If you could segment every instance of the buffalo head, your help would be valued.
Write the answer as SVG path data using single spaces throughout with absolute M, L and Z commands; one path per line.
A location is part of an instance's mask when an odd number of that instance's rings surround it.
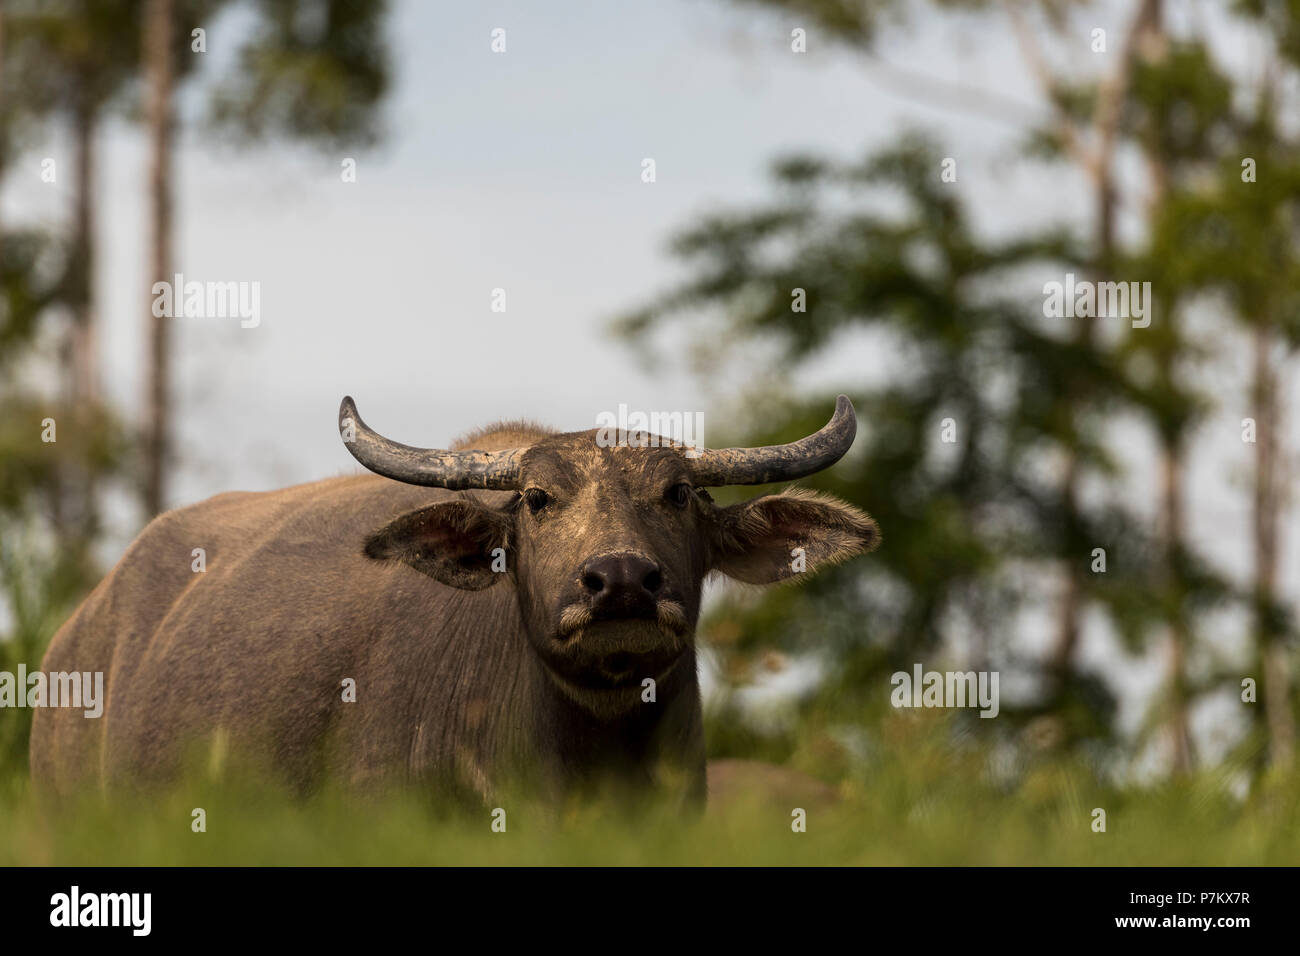
M 364 551 L 371 559 L 402 562 L 448 586 L 476 591 L 508 578 L 514 584 L 529 640 L 560 687 L 575 700 L 595 710 L 616 710 L 635 702 L 643 679 L 665 677 L 692 646 L 704 578 L 715 571 L 749 584 L 771 584 L 872 549 L 880 542 L 877 525 L 867 514 L 835 498 L 797 489 L 725 507 L 715 506 L 707 487 L 793 480 L 829 467 L 849 449 L 857 427 L 850 400 L 840 395 L 832 420 L 817 433 L 786 446 L 692 451 L 661 440 L 647 441 L 644 433 L 620 434 L 614 442 L 597 431 L 542 435 L 523 448 L 451 451 L 414 448 L 385 439 L 363 424 L 350 397 L 340 407 L 340 426 L 351 454 L 371 471 L 403 482 L 449 489 L 513 492 L 508 499 L 466 493 L 401 515 L 369 536 Z

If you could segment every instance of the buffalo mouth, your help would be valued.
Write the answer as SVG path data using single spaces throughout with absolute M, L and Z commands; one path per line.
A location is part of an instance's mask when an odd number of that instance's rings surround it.
M 602 669 L 612 677 L 622 676 L 634 670 L 638 659 L 635 655 L 625 652 L 617 652 L 607 656 L 602 662 Z
M 602 643 L 614 644 L 623 639 L 634 644 L 644 644 L 649 636 L 657 633 L 660 639 L 676 644 L 686 643 L 691 629 L 683 606 L 675 600 L 664 598 L 649 606 L 626 613 L 597 612 L 585 603 L 577 602 L 569 604 L 561 611 L 554 637 L 559 643 L 575 643 L 589 637 Z
M 639 691 L 647 678 L 657 681 L 663 680 L 682 658 L 685 653 L 684 649 L 664 648 L 657 651 L 639 654 L 623 651 L 616 651 L 585 663 L 580 667 L 566 670 L 565 677 L 572 683 L 589 690 L 624 691 L 628 690 Z
M 550 666 L 567 680 L 588 689 L 620 689 L 639 686 L 646 678 L 661 679 L 683 656 L 690 643 L 687 629 L 677 626 L 676 615 L 662 616 L 608 617 L 566 613 L 551 645 Z

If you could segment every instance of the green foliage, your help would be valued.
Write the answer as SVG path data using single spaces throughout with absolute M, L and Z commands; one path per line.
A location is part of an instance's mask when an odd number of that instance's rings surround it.
M 1286 865 L 1300 855 L 1300 778 L 1274 781 L 1245 800 L 1233 796 L 1233 775 L 1219 771 L 1139 792 L 1099 783 L 1090 768 L 1051 758 L 1009 766 L 946 719 L 929 714 L 893 715 L 881 721 L 863 760 L 845 773 L 826 776 L 836 784 L 836 803 L 807 809 L 807 832 L 794 833 L 789 803 L 758 798 L 713 807 L 696 819 L 664 806 L 630 816 L 623 807 L 599 803 L 556 814 L 521 795 L 506 795 L 493 804 L 506 810 L 506 833 L 491 832 L 491 808 L 448 812 L 409 791 L 359 798 L 328 792 L 298 801 L 272 788 L 209 774 L 196 776 L 173 792 L 144 800 L 89 798 L 78 804 L 56 806 L 20 785 L 0 789 L 0 865 L 524 865 L 645 864 L 980 865 L 1034 864 L 1127 865 Z M 792 760 L 807 767 L 821 753 L 815 732 Z M 206 811 L 206 833 L 192 832 L 194 808 Z M 1092 831 L 1096 807 L 1106 811 L 1106 832 Z
M 57 238 L 47 233 L 36 230 L 16 230 L 4 234 L 0 246 L 0 371 L 12 375 L 20 357 L 27 355 L 26 347 L 35 337 L 42 312 L 57 301 L 61 277 L 64 273 L 67 253 Z
M 13 99 L 25 114 L 41 116 L 56 112 L 93 114 L 119 94 L 124 84 L 132 77 L 140 58 L 142 3 L 123 3 L 112 0 L 23 0 L 5 5 L 4 87 L 7 100 Z
M 30 525 L 7 515 L 0 519 L 0 594 L 9 624 L 0 635 L 0 670 L 13 674 L 20 663 L 30 669 L 36 667 L 51 637 L 86 592 L 91 575 L 78 554 L 50 551 L 47 537 Z M 28 748 L 32 711 L 25 709 L 5 709 L 0 725 L 0 779 L 22 780 L 26 777 Z
M 379 138 L 381 127 L 379 106 L 390 84 L 390 66 L 383 30 L 387 5 L 383 0 L 256 0 L 260 23 L 255 36 L 240 50 L 239 65 L 212 93 L 213 118 L 218 128 L 252 140 L 274 134 L 319 143 L 324 147 L 369 145 Z
M 1108 354 L 1050 331 L 1022 280 L 1028 269 L 1077 267 L 1081 255 L 1067 235 L 1055 230 L 993 242 L 978 236 L 957 193 L 939 178 L 941 151 L 922 134 L 908 134 L 891 148 L 852 165 L 798 156 L 776 164 L 777 203 L 752 213 L 716 215 L 683 233 L 672 246 L 696 276 L 652 306 L 619 320 L 623 333 L 637 339 L 661 321 L 700 311 L 714 318 L 708 334 L 773 342 L 783 368 L 797 366 L 864 332 L 896 356 L 889 369 L 867 368 L 845 387 L 865 424 L 850 458 L 807 482 L 860 505 L 880 521 L 886 543 L 871 557 L 819 575 L 795 591 L 780 591 L 758 602 L 728 601 L 705 629 L 730 656 L 764 651 L 828 649 L 836 662 L 825 692 L 841 699 L 856 683 L 946 653 L 945 628 L 963 621 L 983 662 L 1006 658 L 991 637 L 1012 628 L 1018 611 L 1037 597 L 1024 569 L 1046 559 L 1084 560 L 1094 545 L 1143 547 L 1137 524 L 1118 506 L 1097 506 L 1066 520 L 1053 481 L 1029 463 L 1069 449 L 1097 472 L 1114 471 L 1113 463 L 1096 428 L 1102 413 L 1125 400 L 1127 384 Z M 748 403 L 743 420 L 752 423 L 746 442 L 777 442 L 814 430 L 824 418 L 829 383 L 815 402 L 781 399 Z M 1108 736 L 1112 702 L 1092 681 L 1071 734 Z M 1097 599 L 1124 602 L 1140 585 L 1140 575 L 1096 589 Z M 808 312 L 792 311 L 791 292 L 806 289 Z M 956 426 L 951 445 L 939 438 L 946 419 Z
M 110 409 L 100 404 L 69 405 L 67 357 L 52 343 L 66 333 L 66 313 L 90 306 L 95 295 L 87 269 L 95 236 L 24 227 L 0 230 L 0 398 L 7 412 L 0 424 L 0 668 L 37 667 L 50 637 L 102 574 L 94 554 L 103 532 L 95 504 L 111 483 L 129 477 L 138 453 L 138 440 Z M 343 142 L 367 145 L 379 135 L 378 106 L 388 87 L 388 54 L 382 33 L 386 3 L 268 0 L 254 4 L 257 24 L 231 77 L 218 78 L 212 94 L 219 123 L 248 137 L 288 135 L 330 146 Z M 145 3 L 114 0 L 20 0 L 4 5 L 3 98 L 0 102 L 0 174 L 55 124 L 71 121 L 89 151 L 104 113 L 115 107 L 133 115 L 140 82 Z M 204 59 L 191 53 L 191 30 L 198 24 L 206 29 L 228 0 L 176 0 L 172 18 L 172 68 L 178 82 L 197 71 Z M 0 779 L 24 777 L 30 712 L 21 709 L 0 722 Z M 78 183 L 91 210 L 99 203 L 91 181 Z M 56 422 L 57 441 L 42 441 L 43 420 Z
M 1218 646 L 1198 630 L 1210 610 L 1252 608 L 1259 638 L 1296 640 L 1294 616 L 1275 596 L 1231 585 L 1212 559 L 1189 546 L 1179 516 L 1184 458 L 1219 396 L 1205 391 L 1206 371 L 1235 327 L 1263 331 L 1297 347 L 1300 177 L 1294 131 L 1278 120 L 1285 85 L 1275 62 L 1259 87 L 1224 70 L 1205 38 L 1163 30 L 1158 11 L 1132 46 L 1129 76 L 1116 87 L 1079 74 L 1050 79 L 1043 91 L 1055 120 L 1021 135 L 1026 161 L 1080 162 L 1102 202 L 1089 229 L 1043 228 L 993 240 L 974 228 L 957 187 L 940 178 L 941 147 L 917 132 L 857 164 L 801 154 L 774 164 L 773 200 L 754 210 L 711 215 L 681 232 L 671 247 L 688 269 L 680 286 L 619 320 L 616 328 L 644 352 L 659 326 L 689 315 L 700 337 L 725 342 L 699 370 L 707 377 L 737 344 L 764 341 L 776 357 L 756 378 L 754 393 L 771 392 L 771 381 L 847 347 L 882 360 L 841 383 L 821 382 L 812 405 L 783 393 L 774 401 L 742 396 L 734 420 L 749 423 L 738 444 L 785 440 L 814 428 L 820 408 L 837 388 L 851 394 L 864 426 L 852 456 L 809 482 L 857 503 L 877 517 L 885 539 L 878 553 L 809 581 L 803 591 L 727 597 L 704 631 L 719 653 L 724 679 L 743 685 L 774 652 L 825 652 L 829 676 L 801 708 L 802 721 L 824 707 L 861 726 L 871 726 L 880 674 L 961 652 L 967 661 L 1037 679 L 1036 700 L 1003 709 L 1013 726 L 1054 728 L 1050 736 L 1112 762 L 1123 756 L 1112 690 L 1073 659 L 1078 619 L 1098 611 L 1131 653 L 1171 634 L 1201 664 L 1172 673 L 1132 751 L 1201 696 L 1234 687 L 1241 677 L 1215 661 Z M 1105 320 L 1045 321 L 1040 311 L 1042 276 L 1060 279 L 1069 270 L 1084 279 L 1149 281 L 1155 295 L 1149 328 L 1105 330 Z M 835 39 L 868 53 L 905 10 L 890 3 L 857 4 L 849 19 L 837 3 L 764 0 L 763 5 L 809 17 Z M 1113 424 L 1120 418 L 1143 424 L 1156 439 L 1162 472 L 1150 486 L 1162 520 L 1146 522 L 1118 492 L 1127 462 L 1115 452 Z M 1142 160 L 1149 180 L 1142 205 L 1115 191 L 1126 183 L 1098 177 L 1114 157 L 1085 154 L 1104 137 L 1104 97 L 1119 90 L 1114 141 Z M 1078 602 L 1051 626 L 1056 650 L 1037 662 L 1016 659 L 1007 636 L 1055 612 L 1053 584 L 1063 572 L 1074 581 Z M 1280 58 L 1296 66 L 1294 2 L 1237 3 L 1236 13 L 1268 24 Z M 721 728 L 722 753 L 779 755 L 791 743 Z M 1067 30 L 1071 4 L 1040 3 L 1032 8 L 1046 24 Z M 1146 228 L 1122 242 L 1108 220 L 1132 209 Z M 1197 310 L 1215 315 L 1214 340 L 1187 319 Z M 1091 573 L 1089 557 L 1097 547 L 1107 553 L 1107 574 Z M 954 444 L 939 442 L 941 421 L 957 425 Z M 807 313 L 791 309 L 793 289 L 806 292 Z M 1259 754 L 1258 733 L 1250 732 L 1239 752 Z M 1255 183 L 1242 176 L 1246 156 L 1258 167 Z M 979 12 L 988 4 L 935 4 Z

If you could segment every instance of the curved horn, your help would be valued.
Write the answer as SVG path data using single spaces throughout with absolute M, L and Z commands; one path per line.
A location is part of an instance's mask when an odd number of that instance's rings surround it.
M 829 422 L 816 433 L 789 444 L 752 448 L 704 449 L 692 462 L 694 481 L 700 486 L 715 486 L 765 483 L 794 480 L 821 471 L 838 461 L 850 448 L 855 437 L 857 424 L 854 408 L 848 397 L 842 394 L 837 399 L 835 411 Z
M 519 460 L 526 448 L 491 451 L 453 451 L 417 448 L 389 440 L 370 429 L 361 419 L 351 396 L 346 396 L 340 405 L 338 424 L 345 445 L 356 460 L 372 472 L 406 483 L 451 489 L 518 490 Z

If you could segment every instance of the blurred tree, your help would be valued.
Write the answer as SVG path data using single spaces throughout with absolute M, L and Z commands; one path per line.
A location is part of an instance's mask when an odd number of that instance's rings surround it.
M 148 0 L 143 24 L 147 106 L 146 111 L 150 143 L 149 187 L 149 281 L 150 300 L 155 281 L 171 281 L 172 213 L 173 209 L 172 182 L 174 51 L 175 22 L 173 0 Z M 146 518 L 163 511 L 165 498 L 164 477 L 170 450 L 170 316 L 157 314 L 150 306 L 145 405 L 143 501 Z M 189 30 L 180 35 L 188 40 Z
M 1151 82 L 1165 99 L 1178 103 L 1183 135 L 1195 127 L 1188 119 L 1199 116 L 1213 135 L 1201 141 L 1163 147 L 1180 155 L 1167 199 L 1154 224 L 1153 257 L 1166 264 L 1166 282 L 1182 294 L 1208 297 L 1249 335 L 1253 370 L 1246 400 L 1253 432 L 1255 463 L 1252 495 L 1253 579 L 1241 597 L 1252 613 L 1256 659 L 1252 672 L 1260 675 L 1262 716 L 1256 731 L 1243 744 L 1243 757 L 1257 766 L 1265 760 L 1282 769 L 1293 763 L 1296 712 L 1289 679 L 1297 629 L 1293 613 L 1278 590 L 1279 535 L 1286 509 L 1282 403 L 1278 368 L 1293 359 L 1300 337 L 1300 143 L 1280 119 L 1284 112 L 1277 91 L 1280 62 L 1266 65 L 1262 81 L 1238 109 L 1230 106 L 1226 82 L 1201 50 L 1195 47 L 1173 53 L 1169 70 L 1179 56 L 1196 58 L 1182 70 L 1182 77 L 1195 77 L 1198 90 L 1220 90 L 1207 100 L 1185 89 L 1179 94 L 1165 71 L 1152 73 Z M 1216 665 L 1211 679 L 1239 694 L 1241 673 Z M 1285 33 L 1274 36 L 1279 53 L 1284 47 Z
M 121 431 L 93 395 L 93 378 L 80 378 L 91 365 L 89 324 L 93 315 L 86 292 L 88 212 L 79 195 L 71 237 L 38 228 L 12 228 L 0 221 L 0 399 L 7 411 L 0 428 L 0 669 L 12 671 L 19 663 L 33 665 L 57 623 L 93 581 L 94 568 L 89 551 L 97 527 L 89 500 L 97 481 L 117 470 L 121 459 Z M 31 77 L 33 49 L 57 31 L 48 23 L 34 24 L 25 5 L 0 6 L 0 181 L 10 173 L 15 156 L 31 139 L 59 97 L 46 77 Z M 24 765 L 30 711 L 22 710 L 0 723 L 0 768 Z M 74 314 L 70 341 L 61 342 L 58 386 L 42 387 L 49 381 L 48 320 L 62 309 Z M 91 155 L 83 107 L 78 130 L 81 156 Z M 89 195 L 88 163 L 79 163 L 78 188 Z M 69 486 L 75 486 L 81 507 L 70 501 Z M 77 100 L 65 91 L 65 103 Z
M 175 88 L 200 62 L 191 52 L 191 30 L 225 6 L 227 0 L 137 0 L 128 3 L 70 0 L 30 3 L 11 1 L 0 9 L 0 178 L 9 172 L 13 158 L 56 123 L 67 123 L 75 146 L 72 222 L 66 235 L 39 229 L 0 229 L 0 397 L 8 411 L 0 430 L 0 666 L 36 662 L 54 629 L 99 576 L 91 550 L 101 532 L 95 498 L 105 479 L 122 473 L 130 461 L 128 435 L 105 405 L 98 384 L 94 318 L 95 158 L 98 131 L 111 107 L 131 108 L 142 65 L 151 143 L 150 277 L 170 278 L 172 160 Z M 379 131 L 377 100 L 388 87 L 387 52 L 382 43 L 383 2 L 312 2 L 252 4 L 262 15 L 234 73 L 216 96 L 221 122 L 245 137 L 283 135 L 326 145 L 370 144 Z M 150 331 L 149 403 L 143 493 L 151 513 L 162 506 L 167 424 L 167 323 L 154 321 Z M 59 351 L 58 388 L 46 388 L 46 343 L 63 311 L 72 315 L 67 341 Z M 7 721 L 0 743 L 0 764 L 25 752 L 27 735 L 22 721 Z M 249 66 L 258 74 L 251 101 L 242 101 L 243 68 Z M 46 420 L 54 421 L 53 441 L 42 440 Z
M 1041 564 L 1103 543 L 1111 553 L 1143 547 L 1131 517 L 1115 506 L 1076 509 L 1068 521 L 1052 476 L 1030 466 L 1031 458 L 1073 445 L 1081 457 L 1111 467 L 1101 445 L 1075 435 L 1060 409 L 1083 387 L 1100 406 L 1122 400 L 1124 383 L 1101 351 L 1054 332 L 1022 278 L 1028 272 L 1082 261 L 1076 243 L 1054 230 L 995 243 L 977 236 L 956 190 L 942 180 L 942 154 L 925 138 L 911 134 L 894 147 L 854 165 L 801 156 L 777 165 L 781 202 L 750 214 L 714 216 L 680 236 L 673 248 L 696 266 L 697 278 L 619 323 L 626 335 L 643 336 L 669 316 L 703 308 L 725 316 L 726 327 L 709 332 L 732 344 L 760 337 L 776 346 L 775 368 L 798 367 L 868 330 L 890 360 L 888 370 L 868 369 L 848 389 L 868 427 L 850 459 L 809 482 L 862 505 L 886 528 L 887 542 L 870 560 L 835 569 L 804 585 L 722 613 L 711 637 L 738 651 L 833 649 L 828 693 L 842 717 L 887 699 L 887 674 L 955 650 L 950 638 L 955 631 L 972 643 L 965 656 L 968 667 L 1007 666 L 1009 645 L 988 643 L 1015 630 L 1019 610 L 1039 600 Z M 1110 739 L 1113 702 L 1101 681 L 1079 674 L 1073 707 L 1054 700 L 1063 729 L 1073 739 Z M 747 396 L 754 421 L 770 422 L 752 440 L 774 441 L 816 426 L 823 402 L 792 407 Z M 880 213 L 882 196 L 904 205 L 896 217 Z M 807 294 L 807 313 L 791 308 L 795 289 Z M 1133 601 L 1140 581 L 1112 585 Z M 1032 719 L 1046 710 L 1033 706 L 1018 716 Z
M 1291 364 L 1300 345 L 1300 142 L 1294 127 L 1282 119 L 1296 114 L 1295 96 L 1283 94 L 1284 83 L 1293 90 L 1300 75 L 1300 4 L 1293 0 L 1236 0 L 1235 11 L 1255 24 L 1269 44 L 1268 60 L 1257 93 L 1254 113 L 1242 125 L 1239 149 L 1220 158 L 1222 219 L 1231 225 L 1217 229 L 1243 240 L 1227 263 L 1233 281 L 1228 290 L 1240 319 L 1253 332 L 1254 356 L 1251 404 L 1258 418 L 1253 513 L 1255 576 L 1252 598 L 1258 665 L 1264 676 L 1264 705 L 1271 763 L 1284 773 L 1294 765 L 1297 707 L 1292 683 L 1297 627 L 1293 610 L 1285 605 L 1278 589 L 1280 533 L 1290 502 L 1285 490 L 1289 487 L 1288 450 L 1283 441 L 1283 381 L 1278 369 Z M 1246 166 L 1257 170 L 1248 178 Z
M 1189 710 L 1199 691 L 1190 678 L 1188 663 L 1197 646 L 1192 623 L 1199 611 L 1224 596 L 1221 582 L 1213 580 L 1186 542 L 1186 460 L 1193 435 L 1210 406 L 1207 399 L 1187 384 L 1186 369 L 1205 353 L 1188 331 L 1186 307 L 1195 290 L 1180 283 L 1178 250 L 1160 245 L 1156 239 L 1172 194 L 1213 152 L 1219 136 L 1224 133 L 1232 85 L 1216 68 L 1203 45 L 1192 40 L 1173 43 L 1165 31 L 1162 4 L 1154 4 L 1138 35 L 1136 74 L 1125 110 L 1125 129 L 1146 159 L 1149 187 L 1145 207 L 1152 242 L 1133 256 L 1127 268 L 1135 275 L 1148 276 L 1159 297 L 1152 304 L 1152 325 L 1126 342 L 1126 356 L 1155 370 L 1137 388 L 1138 400 L 1157 432 L 1161 466 L 1159 490 L 1163 565 L 1158 595 L 1168 629 L 1170 654 L 1167 684 L 1152 708 L 1147 729 L 1162 728 L 1169 740 L 1171 767 L 1180 774 L 1190 770 L 1194 759 Z
M 244 143 L 275 137 L 308 142 L 323 148 L 371 145 L 381 133 L 380 105 L 390 83 L 389 53 L 382 33 L 387 6 L 383 0 L 255 0 L 250 5 L 258 19 L 227 77 L 218 78 L 211 92 L 211 117 L 217 136 L 232 135 Z M 149 0 L 145 20 L 151 154 L 149 179 L 150 213 L 150 283 L 171 277 L 172 213 L 173 86 L 176 63 L 190 63 L 190 27 L 196 17 L 175 16 L 173 0 Z M 145 441 L 145 472 L 141 495 L 147 517 L 166 508 L 165 477 L 170 457 L 170 319 L 153 315 L 150 310 Z
M 149 313 L 146 360 L 145 420 L 142 443 L 143 459 L 141 494 L 146 520 L 165 509 L 165 476 L 170 454 L 170 359 L 171 317 L 152 314 L 153 286 L 157 281 L 172 281 L 173 157 L 175 122 L 173 99 L 175 89 L 197 66 L 206 50 L 206 27 L 201 27 L 229 4 L 229 0 L 144 0 L 141 20 L 145 105 L 144 118 L 148 128 L 150 155 L 147 193 L 149 205 L 148 270 Z M 203 39 L 194 36 L 201 29 Z
M 871 369 L 850 390 L 869 426 L 856 459 L 815 480 L 874 512 L 885 532 L 885 546 L 871 559 L 820 577 L 809 586 L 726 609 L 715 623 L 725 647 L 833 646 L 838 653 L 824 699 L 853 700 L 883 670 L 908 667 L 924 653 L 1023 627 L 1045 566 L 1064 568 L 1054 640 L 1038 670 L 1041 702 L 1020 716 L 1037 716 L 1027 742 L 1111 740 L 1113 699 L 1101 680 L 1081 669 L 1075 654 L 1085 608 L 1101 609 L 1133 650 L 1163 633 L 1170 649 L 1168 681 L 1147 722 L 1166 733 L 1171 767 L 1182 772 L 1193 764 L 1190 707 L 1227 675 L 1192 681 L 1190 659 L 1201 647 L 1193 623 L 1233 595 L 1225 579 L 1189 547 L 1185 526 L 1186 455 L 1211 405 L 1188 372 L 1211 353 L 1193 334 L 1187 315 L 1223 289 L 1279 326 L 1294 320 L 1294 291 L 1276 279 L 1294 275 L 1295 217 L 1286 202 L 1293 145 L 1234 116 L 1236 81 L 1219 68 L 1202 36 L 1169 37 L 1160 0 L 1142 0 L 1096 79 L 1054 73 L 1038 44 L 1041 31 L 1078 36 L 1072 9 L 1055 4 L 936 3 L 1008 18 L 1026 62 L 1039 84 L 1050 119 L 1026 124 L 1029 156 L 1078 165 L 1092 190 L 1094 215 L 1088 231 L 1032 234 L 994 244 L 980 238 L 941 176 L 938 150 L 914 137 L 859 166 L 800 156 L 777 167 L 783 202 L 753 213 L 711 217 L 679 237 L 673 249 L 694 267 L 696 278 L 619 322 L 623 333 L 641 341 L 671 316 L 705 310 L 728 320 L 707 330 L 734 350 L 755 337 L 776 342 L 779 365 L 803 365 L 862 327 L 884 331 L 870 341 L 897 357 L 889 376 Z M 1097 280 L 1142 278 L 1155 290 L 1150 327 L 1102 337 L 1095 317 L 1045 324 L 1030 306 L 1041 299 L 1025 276 L 1061 275 L 1066 268 Z M 1256 626 L 1261 642 L 1278 644 L 1294 632 L 1276 594 L 1276 385 L 1256 345 L 1255 406 L 1270 435 L 1259 447 L 1256 487 Z M 1149 422 L 1159 447 L 1158 524 L 1148 530 L 1118 499 L 1121 461 L 1109 450 L 1111 422 L 1123 411 Z M 842 4 L 833 0 L 759 0 L 763 5 L 804 15 L 832 38 L 876 61 L 879 36 L 911 10 L 890 2 Z M 1189 257 L 1186 233 L 1205 204 L 1207 173 L 1239 169 L 1250 129 L 1259 141 L 1248 152 L 1268 157 L 1275 184 L 1243 201 L 1223 172 L 1210 214 L 1257 234 L 1237 247 L 1221 224 L 1199 230 L 1219 243 Z M 1287 753 L 1294 714 L 1285 688 L 1286 666 L 1263 663 L 1274 756 Z M 791 425 L 777 404 L 752 405 L 761 441 L 806 428 L 814 416 L 800 406 Z M 1300 52 L 1292 10 L 1281 1 L 1239 4 L 1274 20 L 1278 51 Z M 1147 190 L 1139 203 L 1116 173 L 1116 156 L 1130 147 L 1146 161 Z M 880 198 L 859 209 L 850 191 L 891 184 L 910 212 L 891 222 Z M 958 449 L 946 460 L 935 438 L 940 417 L 957 424 Z M 1122 209 L 1146 228 L 1122 246 L 1115 227 Z M 1105 547 L 1111 574 L 1088 573 L 1096 547 Z M 794 288 L 807 290 L 807 314 L 789 308 Z M 983 105 L 1006 116 L 998 97 L 982 97 Z M 1230 334 L 1221 308 L 1215 334 Z M 966 657 L 988 660 L 987 647 Z
M 381 136 L 383 125 L 379 107 L 391 81 L 390 55 L 383 32 L 387 0 L 252 0 L 259 19 L 252 35 L 239 54 L 237 66 L 214 88 L 211 113 L 218 129 L 249 140 L 278 137 L 317 144 L 324 148 L 371 145 Z
M 1036 150 L 1050 160 L 1069 160 L 1083 172 L 1092 191 L 1093 216 L 1088 256 L 1088 277 L 1093 281 L 1113 280 L 1121 260 L 1115 238 L 1120 199 L 1114 161 L 1122 139 L 1121 118 L 1139 46 L 1159 14 L 1159 0 L 1143 0 L 1127 25 L 1120 48 L 1096 81 L 1087 85 L 1061 76 L 1051 68 L 1030 19 L 1036 5 L 1001 2 L 1025 61 L 1039 85 L 1052 119 L 1033 132 Z M 1096 399 L 1105 395 L 1079 369 L 1067 368 L 1056 411 L 1065 427 L 1064 450 L 1066 464 L 1059 491 L 1066 539 L 1063 550 L 1064 584 L 1058 611 L 1057 634 L 1046 672 L 1049 679 L 1049 710 L 1055 703 L 1067 706 L 1074 693 L 1074 659 L 1079 643 L 1085 603 L 1098 596 L 1096 587 L 1104 580 L 1085 572 L 1084 556 L 1094 547 L 1080 533 L 1080 487 L 1090 468 L 1110 472 L 1101 455 L 1087 454 L 1068 434 L 1073 431 L 1095 435 L 1102 424 Z M 1072 334 L 1076 348 L 1084 355 L 1097 349 L 1095 317 L 1077 316 Z M 1051 4 L 1040 4 L 1047 31 L 1068 35 L 1071 21 Z M 1130 634 L 1140 640 L 1140 631 Z
M 51 120 L 66 124 L 73 142 L 72 183 L 72 222 L 61 279 L 52 305 L 66 311 L 70 318 L 60 360 L 62 428 L 65 443 L 87 436 L 103 417 L 98 362 L 98 329 L 94 291 L 97 134 L 106 108 L 132 77 L 136 62 L 135 7 L 106 0 L 10 0 L 6 9 L 6 51 L 3 82 L 13 131 Z M 51 479 L 60 490 L 54 495 L 55 525 L 65 550 L 85 552 L 98 530 L 96 474 L 79 455 L 68 455 Z M 50 172 L 60 177 L 61 163 Z

